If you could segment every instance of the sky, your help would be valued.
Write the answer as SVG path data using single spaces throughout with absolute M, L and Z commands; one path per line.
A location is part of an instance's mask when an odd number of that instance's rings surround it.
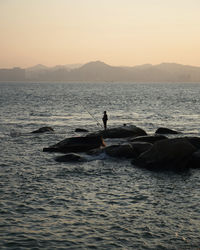
M 172 62 L 189 65 L 200 66 L 200 0 L 0 0 L 0 68 L 20 67 L 24 68 L 39 64 L 43 64 L 49 66 L 82 63 L 99 60 L 114 66 L 134 66 L 148 63 L 157 64 L 164 62 Z

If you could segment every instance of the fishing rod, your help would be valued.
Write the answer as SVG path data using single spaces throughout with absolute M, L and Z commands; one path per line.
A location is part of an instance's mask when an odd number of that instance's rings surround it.
M 97 123 L 97 125 L 99 125 L 103 130 L 103 127 L 99 122 L 95 116 L 85 107 L 81 101 L 77 98 L 77 99 L 79 103 L 88 113 Z

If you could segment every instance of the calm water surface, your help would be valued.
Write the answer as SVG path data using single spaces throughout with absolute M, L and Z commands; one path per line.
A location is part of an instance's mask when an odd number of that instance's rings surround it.
M 199 249 L 200 245 L 200 173 L 198 169 L 183 174 L 165 173 L 156 173 L 137 168 L 128 161 L 109 158 L 104 155 L 84 163 L 58 163 L 53 159 L 58 155 L 41 152 L 43 148 L 53 144 L 67 137 L 82 135 L 74 132 L 75 128 L 83 128 L 94 131 L 102 128 L 96 123 L 101 122 L 102 112 L 106 109 L 109 117 L 108 126 L 112 127 L 121 125 L 125 123 L 137 125 L 152 135 L 158 127 L 163 126 L 180 131 L 187 135 L 199 136 L 200 130 L 200 84 L 130 84 L 104 83 L 100 84 L 24 83 L 0 83 L 0 233 L 0 249 Z M 31 134 L 30 132 L 44 126 L 51 126 L 56 131 L 52 134 Z

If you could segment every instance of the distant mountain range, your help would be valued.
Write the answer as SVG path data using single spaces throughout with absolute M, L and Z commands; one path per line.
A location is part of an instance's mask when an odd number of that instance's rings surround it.
M 0 81 L 26 81 L 31 82 L 36 81 L 59 82 L 57 81 L 66 82 L 200 82 L 200 67 L 197 67 L 172 63 L 164 63 L 156 65 L 146 64 L 138 66 L 131 67 L 115 66 L 111 66 L 100 61 L 95 61 L 83 65 L 79 64 L 71 65 L 58 65 L 54 67 L 49 67 L 39 64 L 33 67 L 22 69 L 23 68 L 0 69 Z

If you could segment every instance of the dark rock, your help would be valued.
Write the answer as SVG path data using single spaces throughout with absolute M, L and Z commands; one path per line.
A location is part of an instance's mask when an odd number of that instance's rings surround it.
M 139 156 L 141 154 L 145 152 L 150 149 L 153 145 L 152 143 L 139 141 L 137 142 L 138 141 L 130 143 L 133 148 L 135 155 Z
M 59 156 L 55 158 L 55 161 L 60 162 L 83 162 L 87 160 L 83 157 L 77 154 L 73 153 L 70 153 L 62 156 Z
M 49 127 L 43 127 L 39 129 L 31 132 L 32 133 L 39 133 L 50 132 L 54 132 L 53 128 Z
M 79 128 L 77 128 L 76 127 L 75 132 L 90 132 L 88 130 Z
M 130 158 L 135 158 L 139 156 L 142 153 L 146 151 L 152 147 L 152 144 L 144 142 L 136 142 L 132 143 L 119 145 L 112 145 L 107 147 L 103 149 L 99 148 L 97 149 L 93 149 L 87 152 L 88 155 L 99 155 L 104 152 L 108 155 L 112 157 L 116 157 L 121 158 L 119 157 Z
M 147 135 L 145 131 L 144 130 L 133 125 L 129 125 L 131 126 L 124 126 L 116 128 L 111 128 L 106 130 L 100 131 L 96 133 L 89 134 L 88 136 L 92 136 L 96 135 L 101 136 L 104 138 L 117 138 L 134 137 Z
M 102 147 L 100 146 L 105 146 L 105 144 L 102 138 L 103 137 L 97 136 L 93 137 L 77 137 L 67 138 L 60 142 L 47 148 L 44 148 L 43 151 L 46 152 L 61 152 L 65 153 L 76 152 L 85 152 L 92 149 Z
M 160 127 L 162 128 L 158 128 L 155 133 L 158 134 L 182 134 L 180 132 L 166 128 Z
M 136 137 L 132 139 L 131 138 L 131 142 L 146 142 L 154 144 L 155 142 L 165 139 L 167 139 L 167 137 L 163 135 L 154 135 L 152 136 L 142 136 Z
M 133 158 L 137 156 L 134 151 L 132 146 L 130 145 L 132 144 L 125 144 L 123 145 L 113 145 L 105 148 L 104 150 L 106 154 L 112 157 L 123 158 Z
M 188 163 L 188 167 L 191 168 L 200 168 L 200 150 L 197 150 L 199 151 L 194 152 L 191 157 L 189 162 Z
M 200 138 L 198 137 L 185 137 L 192 145 L 198 149 L 200 149 Z
M 154 144 L 151 149 L 143 153 L 136 159 L 132 161 L 133 164 L 137 166 L 146 168 L 152 170 L 157 170 L 161 171 L 164 170 L 168 170 L 179 171 L 187 169 L 187 165 L 189 161 L 191 156 L 196 150 L 196 149 L 187 139 L 183 138 L 176 138 L 174 139 L 167 139 L 159 141 Z

